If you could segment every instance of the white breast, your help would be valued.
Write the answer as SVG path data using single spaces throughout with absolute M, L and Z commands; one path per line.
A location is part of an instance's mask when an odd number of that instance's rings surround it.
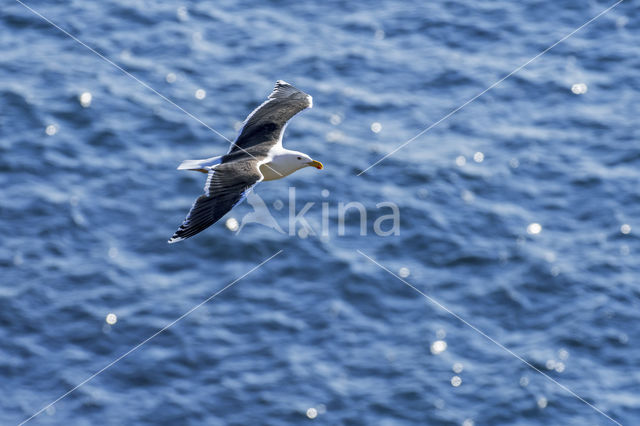
M 285 177 L 294 172 L 297 169 L 292 169 L 284 164 L 279 163 L 276 161 L 272 161 L 259 166 L 260 171 L 264 177 L 263 181 L 277 180 Z

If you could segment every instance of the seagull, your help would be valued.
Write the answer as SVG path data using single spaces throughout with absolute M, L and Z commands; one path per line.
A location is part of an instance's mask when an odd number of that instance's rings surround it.
M 197 160 L 185 160 L 178 166 L 177 170 L 191 170 L 208 174 L 203 193 L 193 204 L 186 218 L 167 243 L 175 243 L 196 235 L 216 222 L 245 198 L 258 182 L 281 179 L 300 169 L 307 167 L 323 168 L 322 163 L 301 152 L 285 149 L 282 144 L 283 135 L 289 120 L 300 111 L 312 107 L 312 97 L 286 82 L 278 79 L 274 89 L 267 99 L 246 118 L 238 137 L 232 145 L 226 155 Z

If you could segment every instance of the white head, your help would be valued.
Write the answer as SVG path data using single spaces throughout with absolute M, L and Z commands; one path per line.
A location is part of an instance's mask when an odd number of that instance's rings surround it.
M 323 169 L 323 165 L 318 161 L 314 160 L 309 156 L 301 152 L 295 151 L 290 151 L 280 156 L 277 161 L 292 172 L 301 169 L 305 167 L 314 167 L 318 169 Z
M 300 169 L 307 167 L 314 167 L 318 169 L 323 169 L 323 164 L 312 159 L 306 154 L 297 151 L 281 150 L 273 155 L 270 162 L 260 166 L 260 170 L 263 175 L 263 180 L 267 181 L 272 180 L 280 179 Z

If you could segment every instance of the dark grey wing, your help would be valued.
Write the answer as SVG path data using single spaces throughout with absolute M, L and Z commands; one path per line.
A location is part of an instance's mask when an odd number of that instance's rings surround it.
M 168 242 L 174 243 L 193 236 L 215 223 L 236 205 L 244 199 L 247 194 L 263 177 L 259 170 L 258 162 L 254 160 L 241 161 L 222 164 L 209 171 L 208 177 L 205 187 L 205 194 L 199 197 L 194 203 L 185 220 Z
M 282 135 L 286 123 L 295 115 L 304 109 L 312 107 L 312 97 L 282 80 L 278 80 L 272 93 L 268 96 L 267 100 L 252 112 L 243 123 L 243 127 L 235 142 L 230 149 L 229 154 L 247 149 L 259 144 L 268 143 L 269 147 L 281 142 Z

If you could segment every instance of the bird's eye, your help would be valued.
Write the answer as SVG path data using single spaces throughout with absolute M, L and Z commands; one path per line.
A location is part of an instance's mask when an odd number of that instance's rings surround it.
M 300 160 L 303 158 L 298 156 L 297 159 Z

